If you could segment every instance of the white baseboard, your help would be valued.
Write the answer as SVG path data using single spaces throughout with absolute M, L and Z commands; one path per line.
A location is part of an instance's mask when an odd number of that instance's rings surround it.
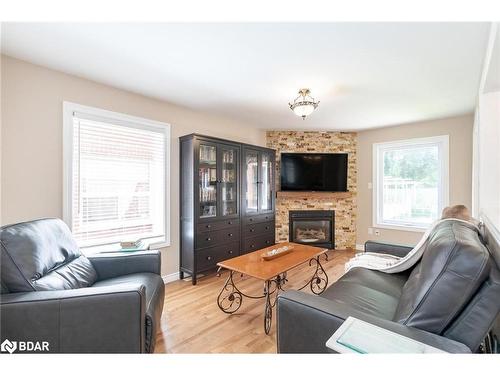
M 355 247 L 356 245 L 356 251 L 364 251 L 364 245 L 360 244 L 356 244 Z
M 171 274 L 165 275 L 163 275 L 162 278 L 165 284 L 175 281 L 179 280 L 179 272 L 176 272 Z

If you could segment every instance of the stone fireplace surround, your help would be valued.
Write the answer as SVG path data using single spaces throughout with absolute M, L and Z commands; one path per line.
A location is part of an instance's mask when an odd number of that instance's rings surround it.
M 278 195 L 276 202 L 276 242 L 286 242 L 289 238 L 289 210 L 335 210 L 335 248 L 339 249 L 350 248 L 355 248 L 356 238 L 356 224 L 357 204 L 356 200 L 357 188 L 357 160 L 356 156 L 357 140 L 357 133 L 353 132 L 293 131 L 266 131 L 266 146 L 276 150 L 276 190 L 280 192 L 280 156 L 282 152 L 339 153 L 348 153 L 348 188 L 349 194 L 341 194 L 337 197 L 327 193 L 324 198 L 314 194 L 301 193 L 295 196 L 288 194 L 284 196 Z

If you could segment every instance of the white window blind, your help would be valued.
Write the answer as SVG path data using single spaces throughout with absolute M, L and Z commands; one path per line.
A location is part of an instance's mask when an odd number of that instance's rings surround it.
M 71 229 L 80 247 L 110 244 L 126 240 L 134 240 L 148 238 L 164 238 L 166 234 L 165 226 L 166 142 L 166 130 L 132 122 L 101 117 L 86 113 L 72 112 L 72 150 L 70 199 L 71 203 Z

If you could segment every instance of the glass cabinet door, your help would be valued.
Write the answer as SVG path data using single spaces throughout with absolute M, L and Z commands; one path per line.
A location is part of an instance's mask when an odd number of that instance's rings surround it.
M 273 183 L 273 165 L 272 158 L 270 154 L 264 152 L 261 155 L 261 169 L 260 180 L 260 195 L 259 199 L 260 205 L 260 211 L 268 211 L 272 210 L 272 196 L 274 188 Z
M 245 171 L 246 175 L 244 177 L 246 182 L 245 187 L 245 205 L 246 213 L 254 213 L 258 211 L 258 152 L 251 150 L 246 150 L 245 157 Z
M 217 149 L 215 145 L 200 144 L 199 149 L 199 198 L 200 210 L 199 212 L 200 218 L 208 218 L 217 216 Z
M 238 159 L 237 150 L 233 148 L 225 148 L 223 147 L 221 151 L 221 194 L 221 208 L 222 216 L 238 215 L 238 189 L 237 191 L 238 177 L 237 171 L 238 165 Z

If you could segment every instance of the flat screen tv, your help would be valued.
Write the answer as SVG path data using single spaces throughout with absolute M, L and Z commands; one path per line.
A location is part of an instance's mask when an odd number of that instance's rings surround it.
M 281 191 L 314 191 L 337 192 L 347 192 L 348 153 L 281 153 Z

